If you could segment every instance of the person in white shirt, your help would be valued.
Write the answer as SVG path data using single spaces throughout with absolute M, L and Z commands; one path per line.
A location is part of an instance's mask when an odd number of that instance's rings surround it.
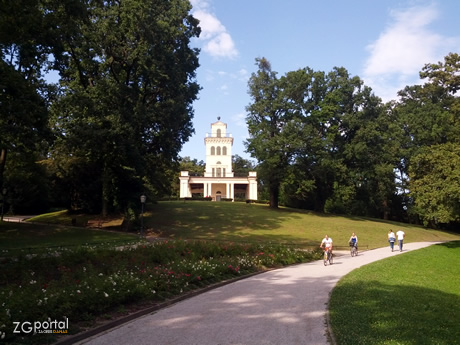
M 393 252 L 394 248 L 394 244 L 396 237 L 393 231 L 393 230 L 390 229 L 388 235 L 388 240 L 390 244 L 391 251 Z
M 405 237 L 405 235 L 404 231 L 400 230 L 396 233 L 396 234 L 398 241 L 400 252 L 402 252 L 403 246 L 403 241 Z
M 324 244 L 325 249 L 328 249 L 331 253 L 332 254 L 333 243 L 332 239 L 327 236 L 329 235 L 325 235 L 325 239 L 324 237 L 320 245 L 320 249 L 321 248 L 323 247 Z

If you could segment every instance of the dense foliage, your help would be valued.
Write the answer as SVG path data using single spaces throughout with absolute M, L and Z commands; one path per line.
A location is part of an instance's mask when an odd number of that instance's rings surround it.
M 7 165 L 6 154 L 10 152 L 23 161 L 27 151 L 34 151 L 32 162 L 40 161 L 47 169 L 50 190 L 55 193 L 54 201 L 71 209 L 81 209 L 93 212 L 125 212 L 137 204 L 139 195 L 148 192 L 151 196 L 168 193 L 170 186 L 168 178 L 183 144 L 193 132 L 192 121 L 193 113 L 192 104 L 200 89 L 195 80 L 195 72 L 198 67 L 198 51 L 189 47 L 190 40 L 199 35 L 198 21 L 189 14 L 191 6 L 188 0 L 112 1 L 86 0 L 72 1 L 50 0 L 23 0 L 15 2 L 2 1 L 0 17 L 1 76 L 0 161 L 0 189 L 3 183 L 3 172 L 6 166 L 7 185 L 17 189 L 9 191 L 9 201 L 12 205 L 20 192 L 17 187 L 20 181 L 12 179 L 14 167 Z M 52 70 L 59 74 L 59 83 L 54 85 L 45 84 L 44 73 Z M 47 145 L 36 146 L 46 141 Z
M 177 192 L 177 174 L 183 165 L 199 172 L 203 165 L 190 159 L 180 162 L 178 154 L 192 133 L 193 104 L 200 90 L 195 78 L 198 65 L 198 50 L 190 47 L 191 40 L 200 34 L 198 22 L 190 13 L 190 0 L 135 0 L 113 1 L 91 0 L 0 0 L 0 182 L 1 202 L 7 211 L 21 213 L 41 212 L 53 206 L 96 213 L 123 213 L 132 220 L 139 211 L 139 195 L 144 192 L 150 198 L 175 196 Z M 423 84 L 408 86 L 399 92 L 399 98 L 386 104 L 357 76 L 351 76 L 344 67 L 335 67 L 329 72 L 315 71 L 308 67 L 279 76 L 265 57 L 256 59 L 257 71 L 252 74 L 248 84 L 251 101 L 247 108 L 247 123 L 250 136 L 246 142 L 248 152 L 257 159 L 260 199 L 268 199 L 272 208 L 281 204 L 324 212 L 352 214 L 416 222 L 431 226 L 456 228 L 460 221 L 458 166 L 458 147 L 460 139 L 460 76 L 460 56 L 451 52 L 442 62 L 427 64 L 420 73 Z M 234 173 L 243 174 L 255 168 L 253 164 L 236 156 L 234 160 Z M 440 179 L 450 183 L 439 186 Z
M 328 73 L 307 68 L 289 72 L 279 78 L 265 58 L 255 59 L 259 70 L 252 74 L 249 83 L 249 93 L 253 102 L 248 106 L 247 122 L 250 136 L 246 143 L 247 149 L 258 162 L 258 170 L 262 185 L 269 187 L 270 206 L 276 208 L 280 201 L 284 204 L 323 212 L 342 213 L 419 222 L 432 226 L 455 225 L 460 221 L 458 150 L 460 135 L 460 101 L 456 94 L 460 87 L 460 58 L 458 54 L 449 54 L 443 63 L 427 64 L 419 75 L 428 81 L 423 85 L 409 86 L 399 92 L 399 100 L 384 104 L 360 78 L 350 76 L 345 68 L 335 68 Z M 438 187 L 447 180 L 448 184 Z

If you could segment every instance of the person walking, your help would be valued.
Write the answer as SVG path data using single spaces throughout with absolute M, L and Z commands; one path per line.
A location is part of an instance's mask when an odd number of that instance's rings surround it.
M 396 233 L 396 234 L 398 241 L 400 252 L 402 252 L 403 246 L 403 241 L 405 237 L 405 235 L 404 231 L 400 230 Z
M 392 252 L 394 251 L 394 247 L 395 239 L 396 238 L 394 233 L 392 229 L 390 229 L 388 233 L 388 240 L 390 244 L 390 247 Z

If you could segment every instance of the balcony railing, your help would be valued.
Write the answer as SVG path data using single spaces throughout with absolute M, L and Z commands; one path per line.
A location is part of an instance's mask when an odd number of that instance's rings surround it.
M 206 138 L 232 138 L 232 134 L 230 133 L 222 134 L 218 135 L 217 133 L 210 133 L 212 134 L 206 133 Z
M 196 177 L 204 177 L 204 173 L 189 172 L 189 175 L 187 176 Z M 249 175 L 249 173 L 234 173 L 233 177 L 248 177 Z M 223 174 L 220 175 L 222 176 L 212 176 L 214 177 L 229 177 L 227 173 L 226 176 L 223 176 Z

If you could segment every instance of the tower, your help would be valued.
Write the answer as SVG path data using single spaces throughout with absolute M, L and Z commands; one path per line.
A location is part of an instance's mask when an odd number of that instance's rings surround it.
M 218 117 L 218 121 L 211 124 L 211 134 L 207 133 L 204 140 L 206 152 L 206 163 L 204 176 L 190 176 L 188 171 L 181 171 L 179 176 L 180 184 L 180 198 L 200 199 L 204 197 L 208 200 L 219 201 L 223 200 L 228 201 L 235 201 L 235 198 L 246 200 L 257 200 L 257 176 L 256 172 L 249 172 L 248 176 L 242 177 L 234 177 L 232 166 L 232 154 L 233 138 L 231 134 L 227 133 L 227 124 L 220 121 L 220 117 Z
M 227 125 L 220 121 L 220 117 L 218 117 L 218 121 L 211 124 L 211 131 L 210 135 L 206 134 L 205 140 L 206 154 L 206 158 L 205 177 L 233 177 L 232 162 L 232 154 L 233 138 L 231 134 L 227 134 Z

